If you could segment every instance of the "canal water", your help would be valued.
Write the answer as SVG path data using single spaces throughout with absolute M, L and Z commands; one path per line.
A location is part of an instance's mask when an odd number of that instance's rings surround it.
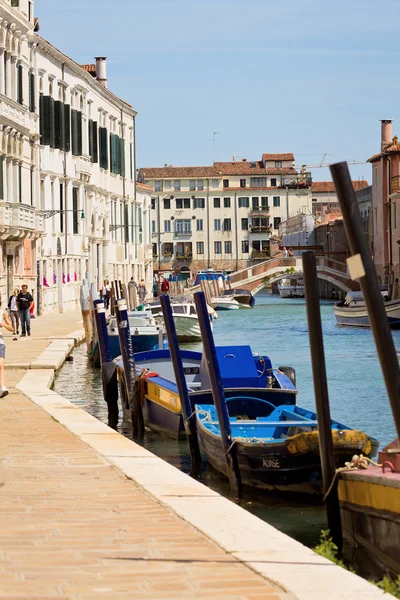
M 393 440 L 396 436 L 388 402 L 371 332 L 367 330 L 338 327 L 335 323 L 332 303 L 323 302 L 321 307 L 331 409 L 332 417 L 347 425 L 364 430 L 378 439 L 383 445 Z M 298 393 L 297 403 L 306 408 L 315 408 L 305 305 L 304 300 L 284 299 L 263 291 L 256 295 L 256 305 L 253 309 L 221 312 L 213 327 L 216 343 L 220 345 L 249 344 L 254 352 L 270 356 L 274 367 L 285 365 L 296 368 Z M 274 494 L 263 494 L 263 497 L 247 496 L 240 502 L 243 507 L 294 538 L 311 547 L 317 543 L 321 529 L 326 528 L 324 508 L 310 504 L 300 506 L 289 498 L 279 498 Z M 74 361 L 66 363 L 56 378 L 54 385 L 56 391 L 100 420 L 107 423 L 107 408 L 102 396 L 100 371 L 93 369 L 87 358 L 85 345 L 74 350 Z M 146 448 L 183 471 L 188 473 L 190 465 L 186 442 L 170 440 L 151 432 L 147 432 L 143 443 Z M 207 466 L 201 476 L 204 483 L 224 495 L 230 495 L 227 481 Z M 396 348 L 400 351 L 400 332 L 393 332 Z M 120 423 L 120 432 L 130 437 L 130 432 Z M 200 350 L 201 345 L 191 344 L 184 347 Z

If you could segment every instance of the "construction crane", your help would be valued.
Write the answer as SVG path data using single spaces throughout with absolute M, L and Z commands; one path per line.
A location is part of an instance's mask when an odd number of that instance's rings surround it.
M 329 167 L 329 166 L 334 163 L 325 163 L 325 160 L 327 156 L 334 156 L 327 153 L 324 153 L 323 157 L 320 163 L 318 164 L 311 165 L 307 165 L 301 164 L 303 165 L 296 164 L 295 167 L 304 170 L 318 168 L 325 168 Z M 353 160 L 351 161 L 347 161 L 348 166 L 349 165 L 365 164 L 368 162 L 366 161 L 357 161 Z

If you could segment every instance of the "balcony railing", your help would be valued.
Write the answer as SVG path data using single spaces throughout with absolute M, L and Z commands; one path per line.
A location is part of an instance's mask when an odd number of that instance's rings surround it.
M 175 237 L 179 237 L 190 236 L 192 235 L 192 231 L 191 230 L 185 231 L 176 231 L 175 229 L 174 235 Z
M 391 178 L 391 193 L 399 193 L 400 191 L 400 176 L 396 176 Z
M 169 253 L 164 253 L 162 258 L 166 260 L 171 260 L 173 256 L 173 253 L 171 252 L 167 252 Z
M 176 253 L 176 259 L 179 260 L 192 260 L 192 253 L 182 254 L 180 253 Z
M 268 260 L 270 257 L 270 252 L 265 250 L 259 251 L 253 249 L 252 255 L 251 258 L 253 260 Z
M 312 178 L 311 173 L 306 173 L 302 174 L 283 177 L 282 180 L 281 187 L 290 188 L 307 188 L 311 187 L 312 182 Z
M 264 226 L 250 225 L 249 228 L 250 233 L 264 233 L 271 234 L 272 232 L 272 227 L 270 226 Z
M 270 207 L 268 206 L 264 207 L 256 207 L 251 209 L 250 211 L 250 215 L 265 216 L 269 215 L 270 211 Z

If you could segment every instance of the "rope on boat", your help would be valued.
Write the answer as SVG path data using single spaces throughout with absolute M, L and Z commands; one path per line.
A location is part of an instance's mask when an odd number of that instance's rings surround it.
M 340 467 L 336 469 L 335 474 L 329 487 L 325 495 L 324 494 L 323 502 L 325 502 L 327 498 L 330 494 L 336 482 L 337 478 L 340 473 L 348 471 L 357 470 L 368 469 L 369 465 L 370 464 L 383 469 L 383 473 L 386 465 L 390 467 L 392 472 L 394 472 L 394 467 L 388 460 L 383 463 L 378 463 L 369 458 L 364 456 L 361 454 L 359 455 L 353 455 L 351 462 L 346 462 L 344 467 Z

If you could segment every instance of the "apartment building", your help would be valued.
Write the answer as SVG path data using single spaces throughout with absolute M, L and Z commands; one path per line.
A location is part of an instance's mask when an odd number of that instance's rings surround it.
M 298 172 L 294 166 L 294 154 L 264 154 L 259 161 L 242 160 L 229 162 L 216 162 L 211 166 L 146 168 L 139 169 L 139 180 L 148 184 L 154 189 L 152 200 L 151 225 L 153 244 L 154 270 L 158 272 L 171 271 L 194 274 L 198 270 L 210 267 L 232 271 L 268 258 L 271 252 L 271 239 L 277 235 L 280 223 L 298 212 L 311 211 L 311 174 Z
M 313 181 L 311 189 L 312 193 L 312 214 L 319 217 L 330 212 L 336 212 L 340 209 L 335 188 L 333 181 Z M 361 190 L 369 185 L 367 180 L 358 180 L 352 182 L 355 191 Z
M 3 241 L 0 264 L 7 273 L 6 293 L 25 280 L 34 293 L 38 312 L 64 312 L 79 307 L 79 283 L 87 275 L 99 285 L 105 278 L 127 280 L 131 277 L 152 279 L 152 260 L 150 230 L 151 188 L 136 185 L 135 152 L 135 111 L 131 105 L 114 95 L 107 87 L 106 57 L 98 57 L 93 64 L 79 65 L 35 32 L 38 27 L 34 14 L 34 3 L 27 0 L 0 0 L 1 31 L 4 60 L 0 60 L 0 123 L 3 127 L 0 166 L 0 226 Z

